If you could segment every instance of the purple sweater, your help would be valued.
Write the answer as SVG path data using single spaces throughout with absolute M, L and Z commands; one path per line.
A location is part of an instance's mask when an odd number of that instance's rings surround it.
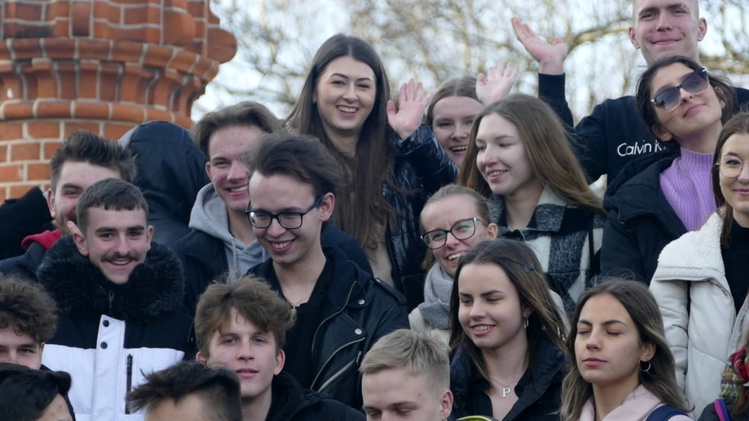
M 660 186 L 667 201 L 671 206 L 688 231 L 697 230 L 717 207 L 711 186 L 711 170 L 713 159 L 713 154 L 701 154 L 681 147 L 681 156 L 675 159 L 670 167 L 660 174 Z

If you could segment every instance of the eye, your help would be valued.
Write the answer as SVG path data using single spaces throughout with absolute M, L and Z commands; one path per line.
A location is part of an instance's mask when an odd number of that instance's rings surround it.
M 618 336 L 622 334 L 621 332 L 615 331 L 611 331 L 607 332 L 609 335 L 614 336 Z
M 253 342 L 260 344 L 268 343 L 266 342 L 268 341 L 264 338 L 260 337 L 255 337 L 257 338 L 253 338 Z
M 732 167 L 737 167 L 741 165 L 742 163 L 740 160 L 732 158 L 728 158 L 730 159 L 726 159 L 723 163 L 725 166 Z
M 591 332 L 590 331 L 589 329 L 578 329 L 577 334 L 578 335 L 585 335 Z
M 370 84 L 362 83 L 360 84 L 359 84 L 356 86 L 360 89 L 366 90 L 371 89 L 371 85 Z
M 451 121 L 441 121 L 437 123 L 437 127 L 439 127 L 444 128 L 449 127 L 453 125 Z
M 471 119 L 467 119 L 464 121 L 464 125 L 465 124 L 470 126 L 473 125 L 474 121 L 474 118 L 469 118 Z
M 236 339 L 234 338 L 227 338 L 222 342 L 227 345 L 232 345 L 236 343 Z
M 460 298 L 460 304 L 463 305 L 471 305 L 473 301 L 472 299 L 468 298 L 462 298 L 464 297 Z
M 35 350 L 30 348 L 22 348 L 21 350 L 20 348 L 20 353 L 27 354 L 29 355 L 36 354 Z
M 345 85 L 345 82 L 342 80 L 332 80 L 331 83 L 332 85 L 337 86 L 341 86 Z

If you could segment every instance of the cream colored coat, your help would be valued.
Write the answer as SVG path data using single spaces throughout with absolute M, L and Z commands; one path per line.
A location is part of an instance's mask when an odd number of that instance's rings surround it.
M 695 419 L 699 416 L 704 407 L 719 397 L 721 377 L 728 358 L 740 340 L 740 326 L 734 335 L 734 325 L 737 318 L 733 299 L 725 275 L 720 246 L 720 236 L 722 225 L 722 216 L 715 211 L 699 231 L 689 232 L 667 245 L 660 254 L 658 265 L 650 286 L 662 314 L 668 341 L 675 360 L 677 381 L 684 389 L 688 400 L 695 408 Z

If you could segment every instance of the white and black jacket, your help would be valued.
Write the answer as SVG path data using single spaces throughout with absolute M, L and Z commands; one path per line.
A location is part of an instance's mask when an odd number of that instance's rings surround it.
M 182 306 L 184 287 L 181 269 L 177 258 L 166 247 L 153 243 L 144 263 L 135 268 L 126 284 L 116 285 L 106 279 L 98 268 L 77 251 L 71 236 L 60 238 L 47 253 L 37 273 L 39 281 L 56 300 L 60 311 L 60 318 L 56 334 L 45 346 L 42 362 L 51 369 L 67 371 L 72 376 L 72 385 L 69 395 L 78 421 L 111 420 L 143 420 L 143 414 L 130 414 L 125 402 L 126 393 L 143 382 L 146 374 L 166 368 L 184 359 L 193 357 L 194 343 L 191 318 L 184 313 Z

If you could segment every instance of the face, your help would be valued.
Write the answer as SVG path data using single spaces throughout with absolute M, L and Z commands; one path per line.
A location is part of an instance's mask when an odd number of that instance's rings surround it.
M 38 418 L 38 421 L 72 421 L 72 417 L 70 413 L 66 403 L 62 395 L 58 394 L 52 401 L 48 407 L 45 410 L 40 418 Z
M 641 344 L 638 330 L 624 306 L 610 294 L 601 294 L 589 298 L 582 308 L 577 326 L 577 335 L 575 339 L 576 363 L 583 379 L 597 387 L 605 387 L 615 385 L 635 389 L 639 383 L 640 360 L 648 361 L 653 357 L 654 347 L 649 344 Z
M 368 65 L 349 56 L 342 56 L 330 62 L 320 76 L 316 85 L 313 99 L 316 104 L 326 132 L 358 135 L 363 125 L 373 108 L 376 98 L 376 80 L 373 70 Z
M 121 175 L 117 170 L 84 162 L 69 161 L 62 164 L 60 175 L 54 191 L 47 191 L 47 200 L 51 215 L 62 234 L 69 234 L 67 221 L 76 221 L 76 206 L 81 195 L 86 188 L 98 181 L 110 178 L 120 179 Z
M 249 170 L 241 161 L 242 154 L 249 149 L 263 132 L 256 126 L 230 126 L 214 131 L 209 140 L 209 161 L 206 165 L 206 171 L 218 195 L 224 202 L 230 211 L 241 213 L 243 217 L 249 201 L 249 196 L 247 190 L 247 184 L 249 176 Z
M 512 196 L 518 194 L 522 194 L 531 190 L 536 191 L 542 190 L 542 184 L 534 173 L 527 155 L 525 147 L 516 126 L 503 117 L 495 113 L 485 116 L 480 123 L 475 141 L 478 151 L 476 158 L 477 166 L 483 177 L 489 185 L 493 193 L 503 196 Z
M 105 210 L 99 207 L 93 207 L 88 210 L 88 225 L 83 233 L 77 226 L 72 223 L 73 237 L 79 251 L 83 255 L 88 257 L 92 264 L 99 268 L 107 279 L 116 284 L 126 284 L 134 268 L 143 263 L 151 246 L 153 227 L 147 225 L 147 218 L 144 209 L 124 210 Z
M 25 333 L 18 335 L 15 331 L 14 327 L 10 326 L 0 330 L 0 362 L 9 363 L 25 366 L 32 369 L 39 369 L 41 365 L 42 353 L 44 345 L 37 342 L 29 335 Z
M 684 89 L 680 89 L 680 103 L 673 109 L 668 112 L 654 106 L 657 119 L 659 123 L 654 126 L 654 130 L 661 140 L 667 141 L 674 140 L 687 147 L 689 139 L 703 132 L 709 127 L 716 125 L 721 125 L 721 115 L 724 104 L 720 101 L 712 87 L 709 87 L 699 94 L 690 93 Z M 674 63 L 660 69 L 654 76 L 650 85 L 651 98 L 668 88 L 679 86 L 694 70 L 681 63 Z
M 228 317 L 219 330 L 213 332 L 209 344 L 209 356 L 198 352 L 197 359 L 205 363 L 212 368 L 222 368 L 235 372 L 240 380 L 242 398 L 258 398 L 269 392 L 273 376 L 281 372 L 284 362 L 284 351 L 277 350 L 275 339 L 272 333 L 260 330 L 256 325 L 239 314 L 232 308 Z
M 432 111 L 433 115 L 433 119 L 432 130 L 436 137 L 440 145 L 454 163 L 460 166 L 466 151 L 473 122 L 476 116 L 482 110 L 483 106 L 480 102 L 472 98 L 463 96 L 449 96 L 439 100 L 434 106 Z
M 657 60 L 668 55 L 683 55 L 699 61 L 698 44 L 705 36 L 707 29 L 706 19 L 698 17 L 699 13 L 697 0 L 634 0 L 634 26 L 629 28 L 629 37 L 635 48 L 641 49 L 644 58 L 649 66 Z
M 451 412 L 453 398 L 449 388 L 435 393 L 427 375 L 411 375 L 403 367 L 386 369 L 363 375 L 362 380 L 363 407 L 367 416 L 367 420 L 402 420 L 425 421 L 446 420 Z
M 436 230 L 450 230 L 457 223 L 468 218 L 476 217 L 480 219 L 473 200 L 467 195 L 457 195 L 447 197 L 435 202 L 431 203 L 422 209 L 421 220 L 425 232 Z M 454 276 L 461 256 L 472 249 L 479 242 L 496 237 L 497 228 L 496 224 L 477 221 L 475 225 L 475 234 L 470 238 L 459 240 L 452 234 L 447 234 L 445 245 L 437 249 L 431 250 L 437 262 L 450 276 Z
M 733 216 L 735 221 L 742 227 L 749 227 L 749 165 L 745 165 L 749 158 L 749 134 L 743 133 L 730 136 L 723 145 L 720 152 L 720 161 L 719 182 L 721 191 L 726 201 L 733 209 Z M 730 177 L 724 176 L 730 171 L 738 171 L 738 175 Z
M 334 195 L 327 193 L 318 207 L 312 209 L 302 217 L 302 224 L 299 228 L 287 229 L 281 226 L 277 219 L 273 219 L 267 228 L 253 228 L 256 238 L 270 255 L 275 265 L 286 267 L 290 267 L 308 262 L 310 258 L 322 257 L 322 251 L 320 243 L 320 234 L 323 222 L 329 219 L 334 207 Z M 312 186 L 301 181 L 294 177 L 283 174 L 268 176 L 255 172 L 250 179 L 250 193 L 252 210 L 277 214 L 283 212 L 295 212 L 304 213 L 316 200 Z
M 204 403 L 202 399 L 194 394 L 188 394 L 177 402 L 171 399 L 165 399 L 157 404 L 153 405 L 147 411 L 145 417 L 145 421 L 170 421 L 174 420 L 189 421 L 215 421 L 215 419 L 206 415 L 208 413 L 215 412 L 209 408 L 204 408 Z
M 495 350 L 525 342 L 527 338 L 523 327 L 524 321 L 531 313 L 530 309 L 521 305 L 519 295 L 517 290 L 503 269 L 498 265 L 486 263 L 471 263 L 463 266 L 458 280 L 459 302 L 458 319 L 465 333 L 478 348 L 484 350 Z

